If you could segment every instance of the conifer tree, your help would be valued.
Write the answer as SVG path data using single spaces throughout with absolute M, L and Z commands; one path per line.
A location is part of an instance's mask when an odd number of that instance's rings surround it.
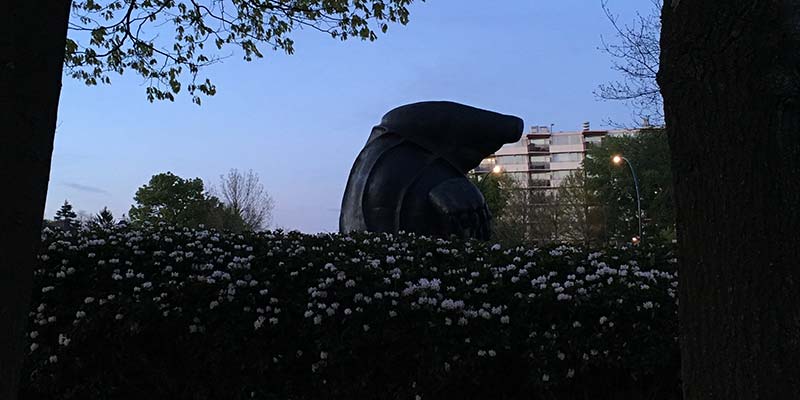
M 61 207 L 56 213 L 54 219 L 57 222 L 56 225 L 65 230 L 74 229 L 78 227 L 77 214 L 73 210 L 72 206 L 66 199 Z
M 115 219 L 112 212 L 106 207 L 104 207 L 99 213 L 92 217 L 89 224 L 93 227 L 97 227 L 105 229 L 109 229 L 115 225 Z

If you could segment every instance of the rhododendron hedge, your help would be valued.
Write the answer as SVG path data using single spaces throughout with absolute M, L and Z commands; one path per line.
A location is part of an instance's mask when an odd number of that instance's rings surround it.
M 45 229 L 29 323 L 28 350 L 23 385 L 22 399 L 554 399 L 680 398 L 677 335 L 677 269 L 671 247 L 654 244 L 589 251 L 565 245 L 540 248 L 505 248 L 490 242 L 446 240 L 406 234 L 311 235 L 279 231 L 240 235 L 207 230 L 179 229 L 161 225 L 135 228 L 125 226 L 70 232 Z

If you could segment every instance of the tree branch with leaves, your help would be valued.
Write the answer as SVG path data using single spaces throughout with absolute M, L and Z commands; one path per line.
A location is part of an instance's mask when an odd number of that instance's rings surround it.
M 20 366 L 24 352 L 22 344 L 32 287 L 34 263 L 39 242 L 48 185 L 62 79 L 64 75 L 81 80 L 88 85 L 110 84 L 112 76 L 131 72 L 143 80 L 148 100 L 174 100 L 179 93 L 188 93 L 194 103 L 200 104 L 202 96 L 215 95 L 217 88 L 203 73 L 204 68 L 237 54 L 248 61 L 265 56 L 262 49 L 270 48 L 291 54 L 294 50 L 293 31 L 304 28 L 315 29 L 341 40 L 352 38 L 374 41 L 378 32 L 386 32 L 390 23 L 407 24 L 411 0 L 78 0 L 36 2 L 28 0 L 9 0 L 0 13 L 0 120 L 7 135 L 0 135 L 0 178 L 18 183 L 14 195 L 0 199 L 0 254 L 7 258 L 0 265 L 4 279 L 0 284 L 0 336 L 0 376 L 0 398 L 14 400 L 17 396 Z M 216 213 L 218 222 L 231 219 L 226 213 Z
M 213 96 L 217 87 L 208 79 L 200 75 L 202 69 L 238 52 L 247 61 L 264 57 L 263 46 L 290 54 L 294 52 L 293 30 L 300 28 L 309 28 L 325 33 L 336 39 L 345 40 L 352 37 L 370 41 L 377 39 L 376 31 L 387 32 L 389 23 L 407 24 L 411 0 L 372 1 L 286 0 L 120 0 L 108 1 L 82 0 L 73 2 L 69 26 L 71 34 L 66 43 L 65 64 L 68 75 L 90 85 L 111 83 L 111 73 L 121 74 L 131 69 L 145 81 L 147 100 L 172 100 L 185 88 L 195 103 L 200 104 L 202 95 Z M 218 52 L 229 48 L 232 52 L 224 56 Z

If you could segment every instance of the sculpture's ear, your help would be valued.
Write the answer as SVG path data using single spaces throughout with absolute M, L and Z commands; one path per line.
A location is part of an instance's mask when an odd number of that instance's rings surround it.
M 379 125 L 373 127 L 370 135 L 368 139 L 367 143 L 369 143 L 381 136 L 385 134 L 387 132 L 387 128 Z

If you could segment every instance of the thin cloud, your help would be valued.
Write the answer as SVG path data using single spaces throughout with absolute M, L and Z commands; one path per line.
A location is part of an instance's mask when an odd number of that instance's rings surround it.
M 73 189 L 85 192 L 101 194 L 111 194 L 107 190 L 100 188 L 92 186 L 71 182 L 65 182 L 64 185 Z

